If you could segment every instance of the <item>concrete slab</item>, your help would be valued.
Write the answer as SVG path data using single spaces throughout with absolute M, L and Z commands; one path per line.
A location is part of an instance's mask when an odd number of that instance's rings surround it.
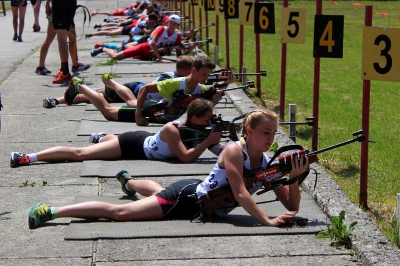
M 175 63 L 153 63 L 149 62 L 146 64 L 137 64 L 133 63 L 128 65 L 122 65 L 104 66 L 100 66 L 96 68 L 95 73 L 96 75 L 100 75 L 104 73 L 113 72 L 117 74 L 155 74 L 158 76 L 159 73 L 167 72 L 175 69 L 176 68 Z

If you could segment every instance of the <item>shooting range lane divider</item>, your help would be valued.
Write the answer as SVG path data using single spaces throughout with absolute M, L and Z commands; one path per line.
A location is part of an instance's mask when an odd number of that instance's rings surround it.
M 216 156 L 207 150 L 197 159 L 192 163 L 187 163 L 185 164 L 176 159 L 172 160 L 157 161 L 147 160 L 128 160 L 106 161 L 95 160 L 89 161 L 84 161 L 82 164 L 80 176 L 83 177 L 95 177 L 114 178 L 116 174 L 123 169 L 127 170 L 133 177 L 140 177 L 147 176 L 151 177 L 158 176 L 173 176 L 185 174 L 185 176 L 196 175 L 202 175 L 207 176 L 212 169 L 216 161 Z
M 225 217 L 212 218 L 206 219 L 202 222 L 192 222 L 188 219 L 184 220 L 140 221 L 141 222 L 111 222 L 104 220 L 89 221 L 78 219 L 73 219 L 65 233 L 64 240 L 81 240 L 147 238 L 154 237 L 197 237 L 220 236 L 255 235 L 276 235 L 299 234 L 315 234 L 322 230 L 326 230 L 325 216 L 315 204 L 309 195 L 302 193 L 302 198 L 298 215 L 309 220 L 307 226 L 303 227 L 294 226 L 289 228 L 285 228 L 261 226 L 259 222 L 251 216 L 241 207 L 237 208 Z M 116 196 L 79 196 L 75 198 L 75 203 L 95 200 L 119 204 L 129 203 L 132 199 L 128 197 Z M 273 203 L 262 204 L 258 206 L 271 217 L 275 217 L 286 211 L 280 202 L 271 202 Z M 272 192 L 266 195 L 253 197 L 257 201 L 273 200 L 276 195 Z

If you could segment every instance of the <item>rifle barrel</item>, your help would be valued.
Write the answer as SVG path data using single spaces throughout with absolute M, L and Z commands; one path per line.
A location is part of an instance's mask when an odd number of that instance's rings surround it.
M 364 135 L 360 136 L 359 136 L 353 139 L 348 140 L 331 146 L 318 150 L 311 152 L 305 155 L 315 155 L 319 153 L 320 153 L 343 146 L 357 141 L 359 142 L 366 141 L 366 139 Z

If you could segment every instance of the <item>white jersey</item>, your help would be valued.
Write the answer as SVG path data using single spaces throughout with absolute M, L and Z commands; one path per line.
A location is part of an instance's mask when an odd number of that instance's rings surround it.
M 196 192 L 197 198 L 207 194 L 208 191 L 216 188 L 224 186 L 229 184 L 229 182 L 226 173 L 226 169 L 219 167 L 218 160 L 213 169 L 205 180 L 197 186 Z M 250 159 L 247 152 L 247 148 L 242 148 L 239 141 L 235 142 L 230 142 L 227 146 L 235 143 L 241 147 L 243 154 L 244 158 L 243 167 L 248 170 L 251 170 L 250 163 Z M 254 194 L 258 190 L 262 188 L 262 181 L 258 181 L 253 183 L 253 187 L 249 189 L 250 194 Z M 215 213 L 220 214 L 224 213 L 224 214 L 228 213 L 235 208 L 235 204 L 231 205 L 227 205 L 228 208 L 224 208 L 219 210 L 216 210 Z M 263 157 L 262 167 L 266 167 L 271 158 L 264 154 Z
M 155 82 L 162 81 L 167 79 L 174 78 L 178 78 L 178 76 L 176 76 L 176 72 L 166 72 L 162 73 L 159 77 L 158 75 L 157 79 L 152 82 Z
M 168 44 L 174 44 L 176 41 L 178 37 L 178 32 L 175 31 L 171 36 L 168 36 L 168 30 L 167 26 L 164 26 L 164 28 L 163 32 L 159 38 L 158 39 L 157 44 L 156 42 L 157 47 L 163 47 L 167 45 Z M 151 48 L 151 38 L 150 40 L 149 38 L 148 43 L 150 46 Z
M 131 29 L 131 32 L 135 35 L 143 35 L 143 29 L 146 28 L 147 24 L 147 21 L 143 20 L 145 21 L 141 21 L 136 24 L 136 26 Z
M 147 137 L 144 142 L 143 146 L 144 152 L 147 158 L 151 160 L 161 160 L 173 158 L 176 158 L 176 156 L 171 150 L 168 144 L 165 142 L 161 140 L 160 136 L 161 128 L 155 135 Z M 179 129 L 182 125 L 183 124 L 179 121 L 173 121 L 168 123 L 165 125 L 172 123 Z

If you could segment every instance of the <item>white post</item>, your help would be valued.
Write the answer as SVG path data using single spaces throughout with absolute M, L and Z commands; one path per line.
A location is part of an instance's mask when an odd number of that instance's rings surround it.
M 248 80 L 246 75 L 242 75 L 241 78 L 241 83 L 244 85 L 246 85 Z M 247 73 L 247 68 L 248 67 L 244 66 L 242 68 L 242 73 Z
M 214 63 L 217 65 L 219 65 L 219 53 L 218 46 L 215 46 L 214 49 Z
M 289 104 L 289 122 L 296 122 L 296 105 L 294 104 Z M 290 124 L 289 127 L 289 138 L 296 142 L 296 125 L 294 124 Z

